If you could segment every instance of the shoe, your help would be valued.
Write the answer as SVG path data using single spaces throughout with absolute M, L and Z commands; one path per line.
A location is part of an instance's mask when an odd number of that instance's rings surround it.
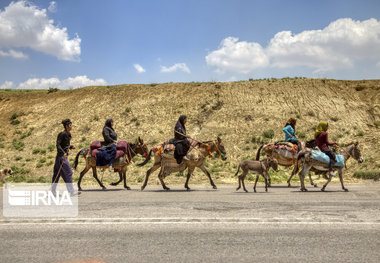
M 109 166 L 108 168 L 109 172 L 112 172 L 112 166 Z
M 336 174 L 332 173 L 331 172 L 331 176 L 336 177 Z
M 183 157 L 183 161 L 186 162 L 190 161 L 191 160 L 186 157 Z
M 78 191 L 73 191 L 75 192 L 70 192 L 70 196 L 74 196 L 79 195 L 82 193 Z

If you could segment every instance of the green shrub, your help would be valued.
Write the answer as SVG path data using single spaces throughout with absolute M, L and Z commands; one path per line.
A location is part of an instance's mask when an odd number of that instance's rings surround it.
M 263 133 L 263 137 L 266 138 L 271 139 L 273 138 L 275 133 L 274 132 L 274 131 L 270 129 L 271 130 L 265 130 Z
M 48 147 L 49 152 L 53 152 L 55 150 L 56 146 L 54 144 L 50 144 Z
M 49 87 L 47 94 L 48 92 L 48 94 L 51 93 L 58 92 L 59 90 L 60 89 L 56 88 Z
M 42 163 L 37 163 L 36 168 L 40 168 L 44 165 Z
M 135 123 L 136 126 L 139 126 L 140 124 L 141 123 L 137 120 Z
M 30 169 L 26 169 L 15 166 L 11 166 L 12 172 L 13 170 L 14 175 L 23 175 L 28 174 L 30 173 Z
M 42 183 L 46 183 L 50 181 L 46 178 L 47 177 L 41 176 L 38 178 L 38 182 Z
M 46 154 L 46 150 L 45 149 L 41 149 L 40 152 L 43 156 L 44 155 Z
M 137 122 L 138 121 L 137 117 L 134 117 L 130 120 L 133 122 Z
M 53 165 L 54 162 L 52 161 L 50 161 L 46 163 L 46 166 L 50 166 Z
M 1 143 L 0 144 L 0 148 L 5 148 L 5 145 Z
M 92 119 L 94 121 L 99 121 L 99 116 L 98 115 L 94 115 Z
M 131 108 L 130 107 L 126 107 L 125 112 L 126 113 L 127 113 L 131 112 Z
M 81 142 L 85 142 L 86 141 L 86 137 L 84 135 L 81 139 Z
M 247 145 L 244 149 L 244 150 L 249 151 L 250 149 L 249 145 L 248 147 Z
M 364 136 L 364 131 L 360 130 L 357 132 L 357 136 Z
M 305 132 L 299 132 L 298 135 L 299 138 L 302 139 L 306 138 L 306 136 Z
M 17 125 L 21 123 L 20 122 L 18 119 L 14 119 L 13 121 L 12 119 L 10 123 L 13 125 Z
M 45 159 L 44 157 L 40 159 L 39 162 L 40 163 L 45 163 L 46 161 L 46 157 Z
M 380 121 L 375 121 L 374 124 L 376 127 L 380 127 Z
M 16 156 L 15 159 L 17 161 L 21 160 L 23 158 L 20 156 Z
M 36 154 L 40 153 L 41 150 L 38 148 L 36 148 L 32 150 L 32 154 Z
M 376 170 L 368 171 L 363 171 L 359 170 L 354 172 L 354 177 L 364 179 L 374 179 L 376 181 L 380 179 L 380 171 L 374 171 Z
M 256 143 L 256 136 L 252 136 L 251 141 L 252 143 Z
M 25 159 L 26 162 L 29 162 L 33 160 L 30 158 Z
M 14 138 L 12 142 L 12 144 L 15 149 L 19 151 L 23 151 L 25 145 L 22 141 L 15 138 Z
M 300 114 L 296 114 L 296 118 L 299 119 L 301 119 L 301 115 Z

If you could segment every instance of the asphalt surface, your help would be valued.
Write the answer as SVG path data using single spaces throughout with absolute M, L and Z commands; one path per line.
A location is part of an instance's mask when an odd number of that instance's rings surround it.
M 160 186 L 148 185 L 143 192 L 139 191 L 139 186 L 132 186 L 132 190 L 128 191 L 116 186 L 105 191 L 89 187 L 79 196 L 79 216 L 74 218 L 12 218 L 0 217 L 0 262 L 58 262 L 73 260 L 95 259 L 105 262 L 298 262 L 380 262 L 380 182 L 369 181 L 361 184 L 345 185 L 351 192 L 342 192 L 339 184 L 330 184 L 325 192 L 309 187 L 309 192 L 304 193 L 299 191 L 299 187 L 288 188 L 283 185 L 275 185 L 265 194 L 263 185 L 259 185 L 256 193 L 252 193 L 252 185 L 247 186 L 249 193 L 235 191 L 236 185 L 218 186 L 218 190 L 214 190 L 209 186 L 195 185 L 192 191 L 183 190 L 183 185 L 173 186 L 169 192 L 162 190 Z M 2 189 L 0 195 L 2 203 Z

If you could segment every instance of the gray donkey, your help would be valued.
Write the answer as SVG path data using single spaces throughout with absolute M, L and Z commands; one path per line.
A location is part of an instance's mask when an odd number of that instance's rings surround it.
M 264 178 L 265 182 L 265 190 L 267 193 L 269 174 L 268 172 L 271 166 L 277 173 L 278 171 L 278 161 L 275 159 L 267 158 L 260 161 L 249 160 L 245 160 L 241 161 L 239 165 L 236 173 L 235 176 L 239 173 L 240 168 L 242 168 L 243 172 L 238 178 L 239 180 L 239 185 L 236 191 L 240 189 L 242 184 L 245 192 L 248 192 L 246 188 L 245 187 L 244 180 L 249 171 L 253 172 L 257 174 L 255 182 L 255 183 L 253 188 L 255 193 L 256 191 L 256 185 L 259 177 L 261 174 Z

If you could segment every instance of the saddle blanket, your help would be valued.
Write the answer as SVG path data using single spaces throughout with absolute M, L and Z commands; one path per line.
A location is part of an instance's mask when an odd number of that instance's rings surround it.
M 117 150 L 116 153 L 115 159 L 116 159 L 125 155 L 125 152 L 121 151 L 122 150 Z M 95 149 L 91 151 L 91 153 L 92 157 L 96 158 L 97 154 L 99 151 L 98 149 Z
M 117 150 L 115 159 L 124 156 L 127 151 L 128 143 L 125 141 L 119 141 L 116 146 Z M 91 151 L 91 154 L 95 159 L 98 152 L 99 152 L 98 148 L 99 148 L 102 146 L 101 141 L 95 141 L 91 143 L 90 147 Z
M 329 164 L 330 160 L 330 158 L 324 153 L 320 151 L 316 150 L 312 150 L 312 158 L 326 164 Z M 344 158 L 343 155 L 336 155 L 336 161 L 334 166 L 337 167 L 343 167 L 345 166 L 344 162 Z

